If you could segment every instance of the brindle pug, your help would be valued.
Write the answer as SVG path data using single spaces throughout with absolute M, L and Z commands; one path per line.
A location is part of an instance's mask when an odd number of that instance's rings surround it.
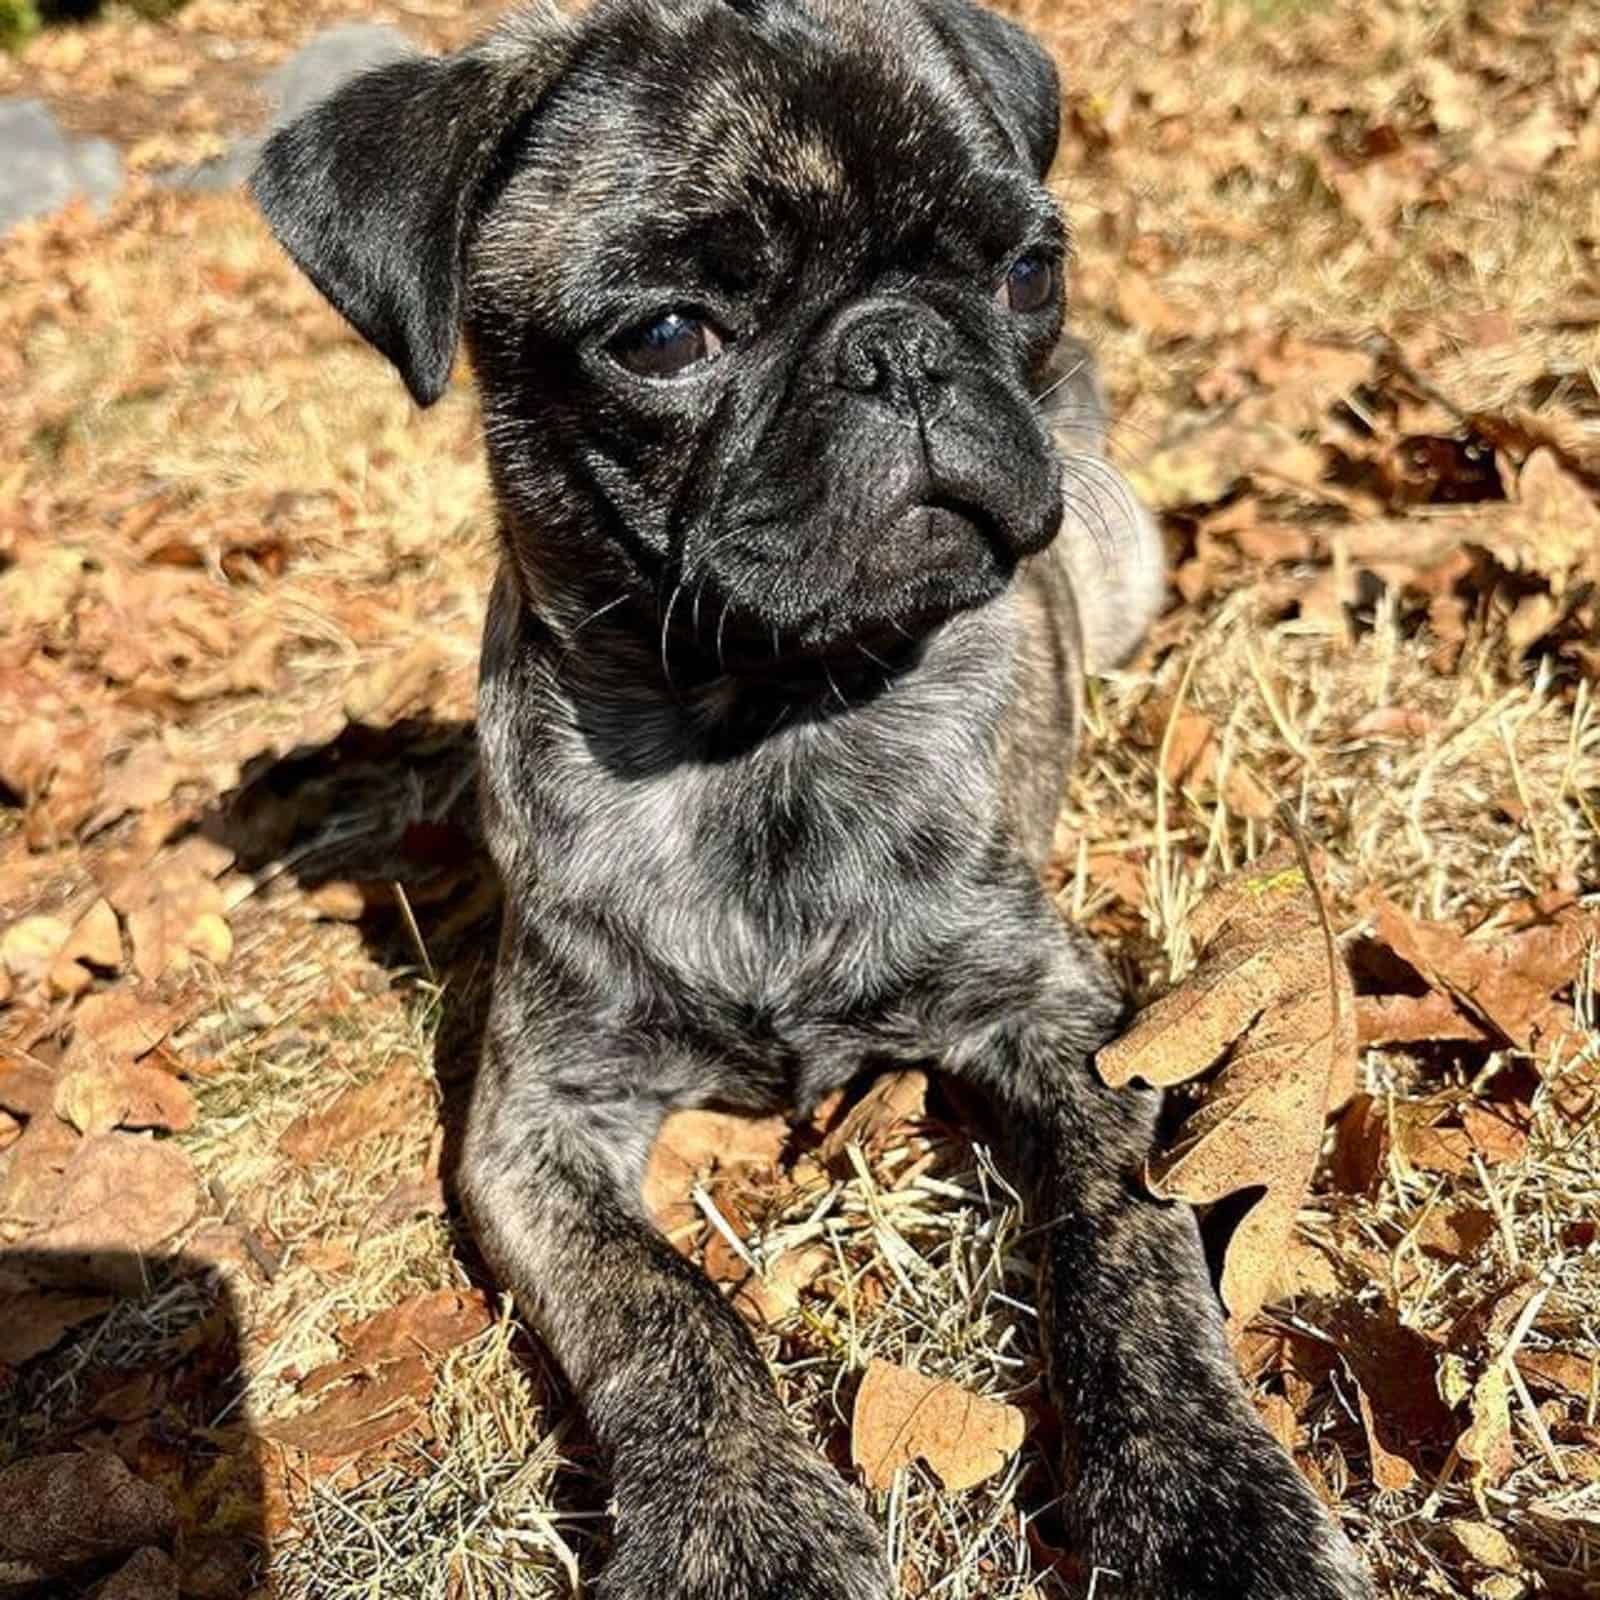
M 1351 1550 L 1250 1408 L 1228 1353 L 1192 1214 L 1141 1190 L 1158 1097 L 1104 1088 L 1090 1063 L 1125 1015 L 1105 962 L 1055 914 L 1038 880 L 1078 722 L 1083 677 L 1130 650 L 1161 595 L 1157 540 L 1122 479 L 1100 457 L 1103 415 L 1082 347 L 1063 335 L 1064 223 L 1042 180 L 1057 145 L 1058 87 L 1052 64 L 1022 31 L 966 0 L 601 0 L 579 17 L 532 10 L 455 56 L 390 63 L 349 84 L 269 142 L 253 190 L 281 240 L 341 313 L 392 361 L 421 405 L 441 395 L 463 332 L 480 388 L 502 550 L 484 641 L 480 714 L 484 816 L 506 892 L 505 928 L 460 1183 L 485 1252 L 567 1371 L 614 1472 L 617 1542 L 597 1591 L 614 1600 L 882 1600 L 892 1589 L 879 1541 L 855 1496 L 787 1422 L 752 1340 L 720 1294 L 653 1229 L 639 1197 L 647 1151 L 665 1114 L 680 1106 L 806 1107 L 869 1064 L 927 1062 L 983 1091 L 1046 1237 L 1042 1285 L 1051 1381 L 1064 1424 L 1066 1513 L 1105 1600 L 1357 1600 L 1371 1593 Z

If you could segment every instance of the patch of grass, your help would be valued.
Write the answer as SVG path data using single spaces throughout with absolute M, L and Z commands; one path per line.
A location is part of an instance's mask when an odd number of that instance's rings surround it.
M 34 0 L 0 0 L 0 49 L 17 50 L 27 43 L 40 29 L 42 21 Z

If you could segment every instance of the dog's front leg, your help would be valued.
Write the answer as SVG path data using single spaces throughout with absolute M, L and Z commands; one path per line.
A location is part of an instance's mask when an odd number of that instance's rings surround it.
M 1045 1228 L 1042 1275 L 1048 1374 L 1067 1440 L 1064 1508 L 1083 1556 L 1103 1572 L 1093 1592 L 1128 1600 L 1369 1600 L 1372 1592 L 1356 1556 L 1306 1482 L 1254 1414 L 1227 1346 L 1221 1316 L 1191 1209 L 1154 1201 L 1143 1187 L 1140 1170 L 1153 1140 L 1159 1103 L 1153 1091 L 1108 1089 L 1096 1076 L 1091 1057 L 1120 1026 L 1120 1005 L 1100 956 L 1065 932 L 1042 905 L 1041 940 L 1019 946 L 1042 952 L 1039 966 L 1019 984 L 1017 974 L 980 976 L 955 1006 L 988 1017 L 947 1060 L 953 1071 L 984 1089 L 1038 1225 Z M 995 1016 L 993 996 L 1010 993 L 1006 1011 Z
M 890 1587 L 876 1532 L 840 1480 L 805 1443 L 786 1418 L 750 1334 L 714 1287 L 657 1232 L 644 1213 L 640 1192 L 644 1163 L 662 1116 L 664 1061 L 651 1062 L 641 1039 L 610 1037 L 576 1012 L 564 1018 L 547 985 L 502 960 L 462 1166 L 462 1191 L 482 1249 L 552 1349 L 576 1390 L 615 1479 L 616 1545 L 596 1593 L 615 1600 L 882 1600 Z

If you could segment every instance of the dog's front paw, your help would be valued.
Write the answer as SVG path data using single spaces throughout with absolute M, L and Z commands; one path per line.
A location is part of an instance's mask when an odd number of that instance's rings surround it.
M 771 1440 L 751 1442 L 749 1454 L 730 1453 L 719 1460 L 682 1464 L 662 1473 L 643 1502 L 619 1491 L 616 1548 L 597 1585 L 598 1600 L 889 1600 L 891 1585 L 880 1534 L 847 1489 L 822 1461 L 799 1449 L 788 1450 Z
M 1371 1582 L 1356 1551 L 1291 1462 L 1274 1448 L 1246 1448 L 1231 1462 L 1203 1480 L 1189 1479 L 1187 1492 L 1176 1492 L 1165 1517 L 1150 1508 L 1138 1549 L 1117 1582 L 1108 1573 L 1103 1592 L 1120 1600 L 1375 1600 Z

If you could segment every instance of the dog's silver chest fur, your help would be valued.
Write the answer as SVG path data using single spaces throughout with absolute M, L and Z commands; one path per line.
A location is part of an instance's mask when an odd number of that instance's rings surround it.
M 769 732 L 732 758 L 721 748 L 740 690 L 720 679 L 679 696 L 632 674 L 630 657 L 591 647 L 581 660 L 541 639 L 508 566 L 492 594 L 482 665 L 480 718 L 489 837 L 504 879 L 537 902 L 517 909 L 566 934 L 568 959 L 584 965 L 588 941 L 607 972 L 605 1002 L 627 1026 L 676 995 L 742 1020 L 753 1043 L 765 1042 L 723 1086 L 726 1097 L 746 1103 L 808 1102 L 839 1075 L 837 1048 L 860 1050 L 859 1013 L 883 1001 L 886 976 L 911 980 L 985 919 L 996 818 L 1004 812 L 1005 759 L 1028 643 L 1017 596 L 950 622 L 915 669 L 857 705 L 835 688 L 822 706 L 780 707 Z M 1062 762 L 1071 738 L 1070 715 L 1053 729 Z

